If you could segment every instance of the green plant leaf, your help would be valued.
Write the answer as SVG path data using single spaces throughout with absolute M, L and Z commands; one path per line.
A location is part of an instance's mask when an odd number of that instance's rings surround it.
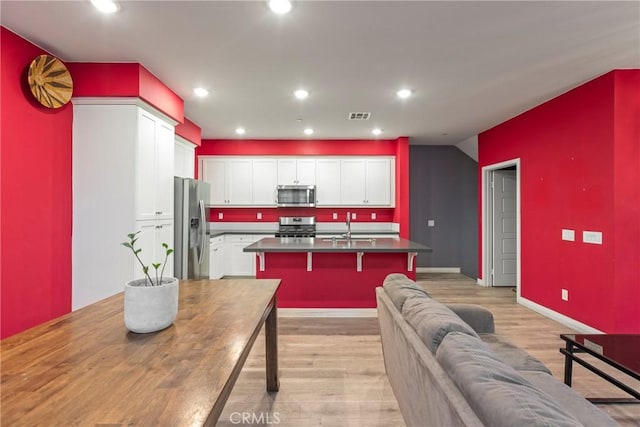
M 157 270 L 161 265 L 161 263 L 154 263 L 152 264 L 155 269 Z
M 142 250 L 143 249 L 138 249 L 133 252 L 136 254 L 137 254 L 141 252 Z
M 128 242 L 123 242 L 120 244 L 130 249 L 133 249 L 132 245 Z
M 166 249 L 168 249 L 168 244 L 166 243 L 162 243 L 162 247 Z
M 175 251 L 172 249 L 168 249 L 166 253 L 167 256 L 173 253 Z
M 139 232 L 139 231 L 135 233 L 130 233 L 126 235 L 130 238 L 128 239 L 134 239 L 134 238 Z
M 149 267 L 147 266 L 143 266 L 143 272 L 146 274 L 148 274 Z

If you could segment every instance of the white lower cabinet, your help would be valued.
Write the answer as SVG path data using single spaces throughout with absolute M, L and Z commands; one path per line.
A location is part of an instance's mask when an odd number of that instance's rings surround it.
M 225 274 L 225 262 L 224 255 L 225 251 L 224 238 L 223 236 L 217 236 L 210 239 L 210 261 L 209 265 L 210 267 L 210 271 L 209 275 L 210 279 L 218 279 L 222 278 Z
M 256 254 L 252 252 L 244 252 L 243 249 L 253 243 L 261 239 L 273 235 L 225 235 L 225 269 L 224 274 L 227 276 L 256 276 Z
M 162 243 L 166 243 L 171 248 L 173 248 L 174 237 L 173 220 L 146 220 L 136 222 L 136 231 L 140 231 L 136 243 L 136 247 L 142 251 L 138 254 L 144 265 L 149 267 L 149 275 L 154 279 L 156 275 L 156 271 L 152 264 L 155 263 L 163 264 L 165 260 L 166 250 L 162 247 Z M 168 257 L 166 265 L 164 269 L 163 277 L 173 277 L 173 254 Z M 136 262 L 134 268 L 134 278 L 140 278 L 144 277 L 143 271 L 139 262 Z M 162 264 L 158 270 L 158 276 L 161 274 Z

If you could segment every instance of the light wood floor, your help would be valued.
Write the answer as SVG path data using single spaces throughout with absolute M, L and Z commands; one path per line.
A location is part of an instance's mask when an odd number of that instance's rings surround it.
M 280 318 L 279 322 L 280 392 L 271 394 L 265 391 L 264 372 L 264 336 L 258 338 L 217 425 L 224 426 L 251 425 L 308 426 L 405 426 L 394 396 L 385 375 L 377 319 L 373 318 Z M 486 288 L 477 286 L 473 280 L 458 274 L 420 274 L 418 280 L 435 299 L 445 303 L 454 302 L 475 303 L 485 306 L 493 312 L 497 331 L 545 363 L 557 378 L 562 379 L 564 358 L 558 350 L 563 344 L 558 335 L 574 331 L 515 303 L 515 293 L 509 288 Z M 583 395 L 589 397 L 626 397 L 623 393 L 580 366 L 574 365 L 573 387 Z M 624 426 L 640 426 L 640 404 L 598 406 Z M 632 386 L 640 388 L 639 382 L 627 381 Z M 246 423 L 241 423 L 243 415 Z

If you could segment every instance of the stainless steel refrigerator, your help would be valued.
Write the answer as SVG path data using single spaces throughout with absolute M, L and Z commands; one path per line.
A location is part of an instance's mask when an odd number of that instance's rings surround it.
M 174 247 L 174 276 L 179 279 L 209 279 L 209 237 L 207 224 L 209 213 L 208 205 L 210 193 L 210 184 L 189 178 L 174 177 L 175 228 Z

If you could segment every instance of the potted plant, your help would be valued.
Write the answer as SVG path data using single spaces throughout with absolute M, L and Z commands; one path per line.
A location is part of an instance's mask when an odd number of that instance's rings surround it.
M 165 251 L 165 258 L 163 263 L 151 263 L 155 270 L 153 277 L 149 272 L 149 266 L 145 266 L 139 255 L 142 249 L 135 247 L 139 232 L 128 234 L 129 241 L 121 244 L 130 249 L 142 267 L 144 277 L 130 281 L 125 284 L 124 297 L 124 317 L 126 329 L 136 333 L 148 333 L 164 329 L 170 326 L 176 318 L 178 306 L 178 280 L 172 277 L 163 278 L 165 267 L 169 256 L 174 252 L 169 248 L 167 243 L 161 243 Z

